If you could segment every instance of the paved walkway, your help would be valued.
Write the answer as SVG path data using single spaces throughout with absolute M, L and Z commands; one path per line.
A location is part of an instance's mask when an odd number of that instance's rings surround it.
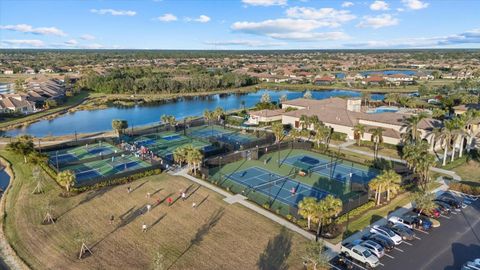
M 251 202 L 249 202 L 245 196 L 239 194 L 233 195 L 218 187 L 200 179 L 196 178 L 192 176 L 187 173 L 187 169 L 184 169 L 173 174 L 175 175 L 184 177 L 192 181 L 217 193 L 225 197 L 224 201 L 230 204 L 238 203 L 247 208 L 287 228 L 292 231 L 297 233 L 310 240 L 314 240 L 316 236 L 304 230 L 290 222 L 257 205 Z M 329 250 L 328 255 L 332 258 L 338 253 L 340 249 L 340 245 L 334 245 L 330 243 L 325 241 L 325 245 Z

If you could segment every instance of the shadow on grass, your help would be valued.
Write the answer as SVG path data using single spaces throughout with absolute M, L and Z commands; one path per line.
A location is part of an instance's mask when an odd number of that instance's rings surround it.
M 76 208 L 81 205 L 89 202 L 98 197 L 100 197 L 102 196 L 112 189 L 113 189 L 113 186 L 108 186 L 110 187 L 105 187 L 100 189 L 89 192 L 87 194 L 79 203 L 60 214 L 56 219 L 60 219 L 65 215 Z
M 171 269 L 181 257 L 189 251 L 193 246 L 200 245 L 204 238 L 218 223 L 223 216 L 224 214 L 224 207 L 217 209 L 206 221 L 203 225 L 199 227 L 195 235 L 190 241 L 189 245 L 188 246 L 173 262 L 167 269 Z
M 149 181 L 145 181 L 141 183 L 134 188 L 133 188 L 131 192 L 133 192 L 137 190 L 147 183 Z
M 281 230 L 273 239 L 270 239 L 265 249 L 262 254 L 260 254 L 257 265 L 260 270 L 268 270 L 273 269 L 284 270 L 288 269 L 288 265 L 286 261 L 291 253 L 291 248 L 292 244 L 291 241 L 292 237 L 291 233 L 286 230 L 283 226 Z

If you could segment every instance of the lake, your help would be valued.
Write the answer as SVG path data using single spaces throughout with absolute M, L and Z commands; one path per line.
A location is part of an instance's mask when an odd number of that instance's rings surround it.
M 10 178 L 8 174 L 6 173 L 4 169 L 0 167 L 0 189 L 3 191 L 7 188 L 10 182 Z
M 50 136 L 56 136 L 76 133 L 85 133 L 105 131 L 111 130 L 111 123 L 112 119 L 124 119 L 128 121 L 130 127 L 158 123 L 163 114 L 173 115 L 178 119 L 182 119 L 189 116 L 202 116 L 205 109 L 212 110 L 218 107 L 228 110 L 239 109 L 242 107 L 241 102 L 244 101 L 247 108 L 252 107 L 259 102 L 261 97 L 264 93 L 268 93 L 273 101 L 278 101 L 282 95 L 286 95 L 289 100 L 299 98 L 303 96 L 304 92 L 283 90 L 282 91 L 260 90 L 256 92 L 240 94 L 219 94 L 199 97 L 187 98 L 179 98 L 174 101 L 156 104 L 133 106 L 135 107 L 110 107 L 106 109 L 90 111 L 79 111 L 63 115 L 51 120 L 43 120 L 32 124 L 27 127 L 6 131 L 4 135 L 11 136 L 16 136 L 22 134 L 29 134 L 37 137 Z M 331 97 L 361 97 L 361 92 L 342 90 L 326 90 L 324 91 L 312 91 L 312 95 L 314 99 L 323 99 Z M 384 98 L 384 94 L 371 94 L 372 100 L 380 100 Z

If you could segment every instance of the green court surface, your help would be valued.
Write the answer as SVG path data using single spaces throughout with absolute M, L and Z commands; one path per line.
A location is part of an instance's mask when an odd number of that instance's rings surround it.
M 86 159 L 95 157 L 101 155 L 108 155 L 121 150 L 116 147 L 110 144 L 103 142 L 92 144 L 87 144 L 75 147 L 68 148 L 47 152 L 50 161 L 54 166 L 72 162 Z
M 332 194 L 344 200 L 357 196 L 357 192 L 351 192 L 351 186 L 349 181 L 342 181 L 342 178 L 338 175 L 345 176 L 350 180 L 350 173 L 352 170 L 354 177 L 356 172 L 363 172 L 360 184 L 366 184 L 376 175 L 377 171 L 365 166 L 347 161 L 333 162 L 330 157 L 306 150 L 294 149 L 288 149 L 278 152 L 272 152 L 264 155 L 258 160 L 248 160 L 244 159 L 239 161 L 223 165 L 221 169 L 216 168 L 211 170 L 210 177 L 213 181 L 225 181 L 233 186 L 237 186 L 240 191 L 246 188 L 239 183 L 231 180 L 228 176 L 238 172 L 244 171 L 256 167 L 269 171 L 276 175 L 287 176 L 293 180 Z M 298 169 L 291 160 L 294 158 L 306 156 L 321 161 L 332 162 L 328 164 L 342 164 L 337 167 L 332 167 L 331 174 L 324 174 L 323 169 L 309 173 L 305 176 L 301 176 L 294 172 Z M 352 168 L 347 173 L 346 168 Z M 336 176 L 336 170 L 339 170 Z
M 238 130 L 227 128 L 217 125 L 207 125 L 203 126 L 190 128 L 186 130 L 188 136 L 190 137 L 206 139 L 211 138 L 215 138 L 220 141 L 234 145 L 241 145 L 249 143 L 258 140 L 258 138 L 250 134 L 243 133 Z
M 140 146 L 143 146 L 147 148 L 158 156 L 169 160 L 173 160 L 173 154 L 174 150 L 178 148 L 189 144 L 196 148 L 200 149 L 207 152 L 213 149 L 210 143 L 202 141 L 179 134 L 181 133 L 170 132 L 165 132 L 157 133 L 145 135 L 135 138 L 132 142 Z
M 71 170 L 75 173 L 77 182 L 78 184 L 82 184 L 82 182 L 87 180 L 109 176 L 111 176 L 122 172 L 134 170 L 151 166 L 152 165 L 138 158 L 133 155 L 127 155 L 123 156 L 119 156 L 114 158 L 108 158 L 80 164 L 65 167 L 61 170 Z

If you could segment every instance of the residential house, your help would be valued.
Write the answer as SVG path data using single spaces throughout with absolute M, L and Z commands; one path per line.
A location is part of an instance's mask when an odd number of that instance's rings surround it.
M 28 114 L 36 111 L 35 104 L 34 102 L 28 100 L 26 95 L 14 94 L 0 94 L 0 112 L 4 113 L 13 112 L 20 112 L 26 114 Z
M 284 109 L 278 109 L 274 110 L 264 109 L 265 110 L 254 111 L 250 111 L 249 114 L 249 118 L 246 124 L 251 125 L 258 125 L 262 123 L 267 124 L 269 124 L 273 122 L 280 121 L 282 120 L 282 116 L 285 111 Z
M 330 85 L 334 83 L 335 81 L 335 79 L 329 76 L 326 75 L 319 78 L 317 78 L 314 80 L 314 84 L 317 85 Z

